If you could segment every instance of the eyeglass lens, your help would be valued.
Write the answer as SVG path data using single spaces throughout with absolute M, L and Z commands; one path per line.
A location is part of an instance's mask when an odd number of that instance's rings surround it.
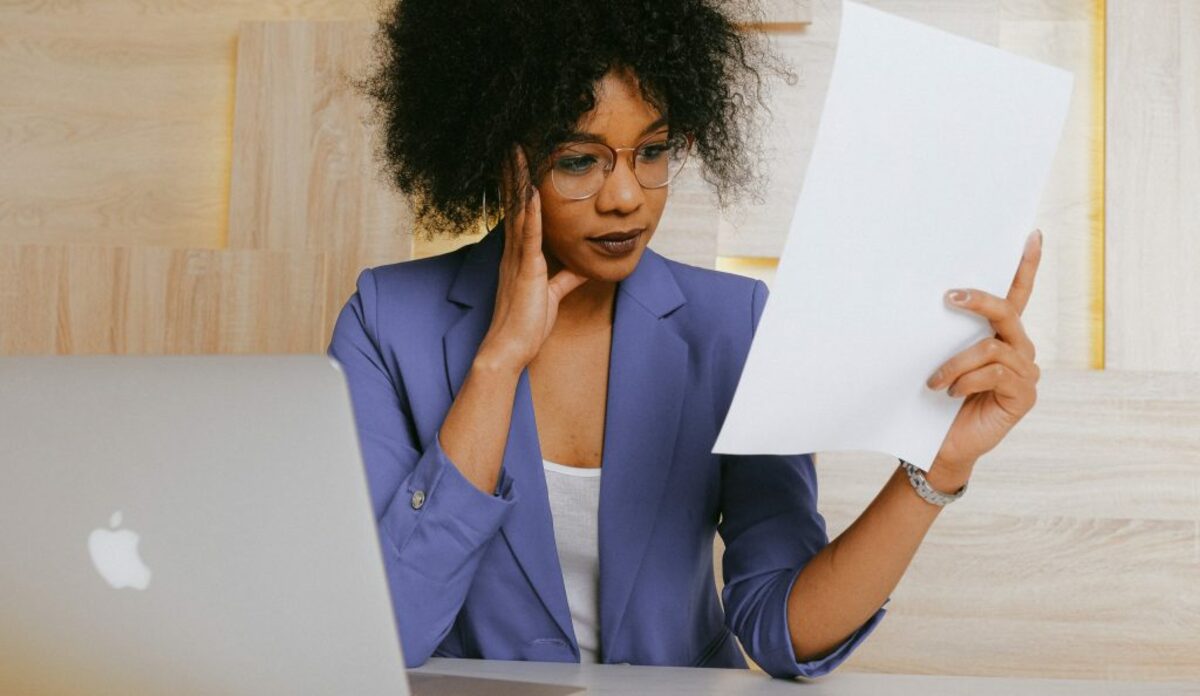
M 614 166 L 611 150 L 603 145 L 592 143 L 574 143 L 563 148 L 553 156 L 551 171 L 553 182 L 560 194 L 569 198 L 586 198 L 598 192 L 602 187 L 605 179 Z M 664 135 L 639 146 L 635 152 L 634 163 L 634 174 L 641 185 L 646 188 L 659 188 L 668 184 L 681 169 L 686 159 L 689 144 L 686 138 L 681 136 L 668 137 Z

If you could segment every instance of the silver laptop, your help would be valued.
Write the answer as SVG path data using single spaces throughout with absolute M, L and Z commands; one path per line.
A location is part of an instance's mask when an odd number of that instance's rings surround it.
M 82 357 L 0 358 L 0 694 L 409 694 L 409 689 L 386 582 L 345 379 L 335 363 L 323 355 L 296 356 Z M 456 692 L 496 691 L 457 677 Z M 439 692 L 448 687 L 422 674 L 422 683 Z M 575 691 L 551 686 L 556 695 Z

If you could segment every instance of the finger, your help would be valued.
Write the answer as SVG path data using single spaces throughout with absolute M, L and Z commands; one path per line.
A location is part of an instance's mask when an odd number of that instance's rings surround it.
M 1040 370 L 1035 363 L 1018 352 L 1010 345 L 996 337 L 990 337 L 982 340 L 948 360 L 927 380 L 926 385 L 931 389 L 936 390 L 951 384 L 962 375 L 992 363 L 1001 363 L 1023 378 L 1036 380 L 1040 375 Z
M 568 269 L 564 268 L 554 275 L 554 276 L 549 282 L 550 293 L 557 302 L 587 281 L 587 277 L 578 274 Z
M 541 201 L 539 193 L 535 189 L 530 200 L 525 207 L 522 232 L 522 241 L 524 255 L 531 258 L 542 255 Z
M 957 289 L 947 292 L 946 299 L 955 306 L 985 317 L 997 331 L 999 337 L 1012 346 L 1031 361 L 1035 359 L 1036 354 L 1034 345 L 1027 335 L 1015 306 L 1007 300 L 977 289 Z M 965 297 L 959 300 L 955 300 L 954 293 L 965 293 Z
M 513 190 L 513 182 L 515 175 L 515 169 L 514 164 L 515 152 L 511 150 L 501 159 L 501 175 L 500 179 L 503 210 L 507 213 L 512 198 Z
M 999 363 L 990 363 L 965 374 L 953 383 L 948 391 L 950 396 L 958 398 L 980 393 L 993 392 L 998 403 L 1013 415 L 1019 416 L 1031 409 L 1036 400 L 1036 388 L 1034 383 L 1021 377 L 1006 366 Z
M 515 181 L 516 187 L 515 194 L 518 204 L 528 204 L 531 194 L 531 178 L 526 157 L 522 146 L 518 143 L 515 148 Z
M 1016 308 L 1018 315 L 1022 315 L 1032 293 L 1036 273 L 1041 261 L 1043 236 L 1041 230 L 1037 228 L 1027 241 L 1024 252 L 1008 294 L 1007 298 Z

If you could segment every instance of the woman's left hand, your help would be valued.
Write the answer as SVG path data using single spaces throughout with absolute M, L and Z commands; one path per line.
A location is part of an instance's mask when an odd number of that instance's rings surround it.
M 966 477 L 978 458 L 996 446 L 1000 441 L 1036 403 L 1036 385 L 1041 372 L 1035 361 L 1035 347 L 1027 335 L 1020 319 L 1031 293 L 1042 250 L 1042 236 L 1039 229 L 1030 238 L 1008 294 L 1004 299 L 976 289 L 964 289 L 948 292 L 946 298 L 956 306 L 986 317 L 997 331 L 994 336 L 983 340 L 951 358 L 926 383 L 931 390 L 949 386 L 948 395 L 966 398 L 949 431 L 935 460 L 942 467 L 948 467 Z M 963 300 L 957 302 L 955 292 L 967 294 Z

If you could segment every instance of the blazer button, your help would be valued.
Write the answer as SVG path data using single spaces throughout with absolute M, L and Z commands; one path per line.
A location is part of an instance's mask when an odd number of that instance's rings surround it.
M 421 490 L 416 490 L 413 494 L 410 502 L 411 506 L 414 510 L 418 510 L 422 508 L 425 502 L 426 498 L 425 492 Z

